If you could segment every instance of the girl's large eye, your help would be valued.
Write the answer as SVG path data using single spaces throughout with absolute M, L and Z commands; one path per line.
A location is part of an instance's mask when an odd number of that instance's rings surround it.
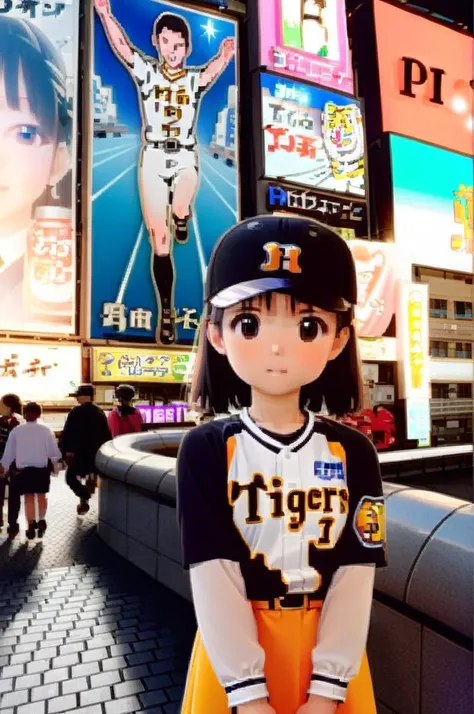
M 303 342 L 311 342 L 326 334 L 328 330 L 326 323 L 318 317 L 309 316 L 302 319 L 299 325 L 300 337 Z
M 40 146 L 42 143 L 42 139 L 40 134 L 39 127 L 29 124 L 21 124 L 14 127 L 10 130 L 12 134 L 18 143 L 24 146 Z
M 248 313 L 250 314 L 242 314 L 238 315 L 232 320 L 231 327 L 233 330 L 239 333 L 246 339 L 252 339 L 256 337 L 258 333 L 260 324 L 258 317 L 254 314 Z

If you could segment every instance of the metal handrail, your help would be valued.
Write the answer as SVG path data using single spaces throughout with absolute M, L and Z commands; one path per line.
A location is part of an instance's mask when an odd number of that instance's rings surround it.
M 456 399 L 430 399 L 430 406 L 431 416 L 441 416 L 449 414 L 473 414 L 474 406 L 474 399 Z

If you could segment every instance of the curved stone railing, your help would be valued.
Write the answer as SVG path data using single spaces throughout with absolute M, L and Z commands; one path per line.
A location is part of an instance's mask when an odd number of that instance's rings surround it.
M 403 714 L 466 713 L 472 711 L 473 681 L 472 643 L 473 631 L 474 531 L 474 506 L 470 503 L 431 492 L 385 482 L 389 567 L 378 570 L 368 648 L 378 703 L 378 714 Z M 110 547 L 154 578 L 187 599 L 191 598 L 188 575 L 182 570 L 180 541 L 176 512 L 175 460 L 183 429 L 167 429 L 162 431 L 124 436 L 104 445 L 96 458 L 97 468 L 102 477 L 99 492 L 99 534 Z

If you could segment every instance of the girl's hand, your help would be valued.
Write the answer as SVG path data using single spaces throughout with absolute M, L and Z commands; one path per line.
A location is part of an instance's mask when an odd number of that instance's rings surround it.
M 314 695 L 310 695 L 307 702 L 297 710 L 296 714 L 336 714 L 339 702 L 337 701 Z
M 266 698 L 264 699 L 260 699 L 237 706 L 237 714 L 276 714 L 275 710 L 271 707 Z

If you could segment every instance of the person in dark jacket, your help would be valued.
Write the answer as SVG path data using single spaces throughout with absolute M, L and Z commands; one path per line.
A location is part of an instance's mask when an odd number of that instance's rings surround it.
M 5 497 L 6 486 L 9 485 L 8 508 L 8 534 L 10 539 L 13 539 L 19 532 L 18 518 L 20 509 L 20 494 L 16 486 L 13 471 L 0 473 L 0 531 L 3 527 L 3 509 Z M 21 417 L 22 405 L 20 398 L 15 394 L 6 394 L 0 400 L 0 460 L 3 456 L 6 444 L 11 431 L 25 420 Z
M 78 402 L 78 406 L 74 407 L 68 415 L 64 426 L 59 445 L 67 466 L 66 481 L 70 488 L 80 500 L 77 511 L 80 516 L 88 512 L 91 493 L 87 486 L 81 483 L 80 479 L 95 474 L 95 461 L 96 455 L 101 446 L 112 438 L 105 413 L 94 402 L 95 390 L 93 384 L 83 384 L 78 387 L 77 391 L 69 396 L 74 396 Z

